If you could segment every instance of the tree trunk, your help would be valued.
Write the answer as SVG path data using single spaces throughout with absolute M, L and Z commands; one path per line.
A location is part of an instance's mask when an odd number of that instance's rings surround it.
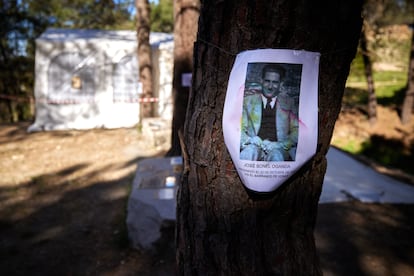
M 184 125 L 190 88 L 190 87 L 182 84 L 182 75 L 185 73 L 192 73 L 193 69 L 193 48 L 196 38 L 199 14 L 200 4 L 200 0 L 174 0 L 174 16 L 175 20 L 174 29 L 174 63 L 173 86 L 173 101 L 174 105 L 172 127 L 171 148 L 167 154 L 167 156 L 177 156 L 181 155 L 181 149 L 178 132 L 181 131 Z
M 18 122 L 18 112 L 16 108 L 16 104 L 13 99 L 9 99 L 8 101 L 7 99 L 7 103 L 10 115 L 10 123 L 14 123 Z
M 361 33 L 360 42 L 362 53 L 365 74 L 367 82 L 368 94 L 368 116 L 370 124 L 373 125 L 376 123 L 377 117 L 377 100 L 375 92 L 375 88 L 373 76 L 372 64 L 368 48 L 368 25 L 366 22 Z
M 151 47 L 149 39 L 150 33 L 150 5 L 148 0 L 136 0 L 136 4 L 137 16 L 136 14 L 137 22 L 137 39 L 138 47 L 137 52 L 138 58 L 139 76 L 139 80 L 142 84 L 141 106 L 140 109 L 140 119 L 154 116 L 154 102 L 148 99 L 153 98 L 153 87 L 152 68 L 151 51 Z
M 326 165 L 326 157 L 334 125 L 341 106 L 341 101 L 350 64 L 355 55 L 361 28 L 361 2 L 344 0 L 296 1 L 270 0 L 266 1 L 238 1 L 204 0 L 201 7 L 198 36 L 195 49 L 193 79 L 184 132 L 184 149 L 185 167 L 178 195 L 177 218 L 177 263 L 179 275 L 321 275 L 313 234 L 319 201 Z M 321 53 L 319 80 L 319 119 L 318 146 L 316 155 L 296 176 L 273 193 L 258 195 L 246 191 L 240 180 L 225 146 L 222 131 L 222 115 L 228 79 L 236 54 L 245 49 L 274 48 L 302 49 Z
M 414 101 L 414 30 L 412 33 L 411 48 L 408 73 L 407 85 L 407 89 L 405 95 L 402 109 L 401 120 L 403 124 L 408 124 L 411 118 L 413 109 Z M 411 25 L 414 27 L 414 24 Z

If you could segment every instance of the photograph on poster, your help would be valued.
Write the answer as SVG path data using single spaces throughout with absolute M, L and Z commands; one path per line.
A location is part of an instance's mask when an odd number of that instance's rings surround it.
M 299 127 L 298 120 L 300 89 L 302 69 L 302 64 L 274 63 L 259 63 L 248 63 L 247 68 L 244 93 L 241 127 L 240 148 L 240 160 L 284 162 L 285 161 L 295 161 Z
M 234 165 L 243 184 L 250 190 L 261 192 L 273 191 L 283 183 L 289 179 L 305 164 L 315 155 L 318 136 L 318 73 L 320 53 L 301 50 L 277 49 L 259 49 L 241 52 L 237 56 L 230 74 L 227 88 L 222 121 L 224 141 Z

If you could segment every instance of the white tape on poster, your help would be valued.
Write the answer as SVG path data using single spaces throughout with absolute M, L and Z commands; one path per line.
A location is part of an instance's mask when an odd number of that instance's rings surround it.
M 225 143 L 240 177 L 243 183 L 248 189 L 259 192 L 267 192 L 274 191 L 305 164 L 316 152 L 318 132 L 318 89 L 319 53 L 305 51 L 278 49 L 263 49 L 242 52 L 237 56 L 230 75 L 226 96 L 223 114 L 223 131 Z

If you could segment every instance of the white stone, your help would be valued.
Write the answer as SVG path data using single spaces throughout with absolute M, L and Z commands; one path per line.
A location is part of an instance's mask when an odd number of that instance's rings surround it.
M 182 166 L 182 161 L 181 157 L 173 157 L 171 158 L 151 158 L 143 160 L 139 162 L 131 193 L 128 201 L 127 214 L 127 225 L 129 238 L 134 248 L 150 251 L 154 250 L 157 243 L 161 238 L 162 228 L 170 226 L 175 222 L 176 216 L 176 190 L 179 183 L 180 171 L 176 168 Z
M 414 204 L 414 186 L 402 182 L 379 173 L 370 167 L 356 160 L 349 155 L 331 147 L 327 153 L 328 166 L 324 181 L 322 192 L 320 199 L 320 203 L 325 203 L 340 202 L 352 200 L 356 200 L 368 203 L 389 203 L 410 204 Z
M 182 158 L 177 156 L 172 158 L 151 158 L 140 161 L 137 170 L 128 204 L 127 224 L 129 236 L 133 247 L 151 251 L 161 238 L 162 228 L 175 222 L 176 214 L 176 190 L 182 168 Z M 403 203 L 410 204 L 414 203 L 414 187 L 380 174 L 335 148 L 331 148 L 328 153 L 328 169 L 326 174 L 320 199 L 320 204 L 353 200 L 370 203 Z

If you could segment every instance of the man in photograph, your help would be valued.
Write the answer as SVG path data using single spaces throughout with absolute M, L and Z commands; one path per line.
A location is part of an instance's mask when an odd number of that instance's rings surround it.
M 298 107 L 294 100 L 283 89 L 283 82 L 286 76 L 286 70 L 281 64 L 269 63 L 263 67 L 260 80 L 259 85 L 255 85 L 255 92 L 250 91 L 246 91 L 243 104 L 243 111 L 241 129 L 241 141 L 240 160 L 265 161 L 295 161 L 296 149 L 298 138 L 298 118 L 297 113 Z

